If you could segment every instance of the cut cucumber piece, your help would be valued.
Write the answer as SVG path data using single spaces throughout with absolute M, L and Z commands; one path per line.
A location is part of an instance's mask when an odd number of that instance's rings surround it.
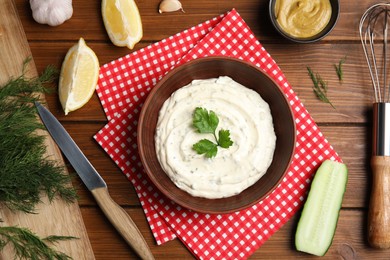
M 303 209 L 297 228 L 295 239 L 296 250 L 319 256 L 325 255 L 332 242 L 337 224 L 338 219 L 344 193 L 346 188 L 348 176 L 348 171 L 345 164 L 329 160 L 325 160 L 318 169 L 313 179 L 308 197 Z

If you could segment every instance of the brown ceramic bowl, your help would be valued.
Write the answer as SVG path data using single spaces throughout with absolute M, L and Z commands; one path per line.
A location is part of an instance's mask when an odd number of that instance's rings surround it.
M 214 214 L 222 214 L 237 211 L 248 207 L 260 201 L 273 191 L 282 180 L 288 169 L 293 156 L 295 144 L 296 130 L 292 111 L 286 98 L 276 83 L 267 75 L 259 69 L 249 63 L 236 59 L 225 57 L 207 57 L 194 60 L 178 67 L 169 73 L 152 89 L 143 106 L 138 123 L 138 148 L 143 165 L 148 176 L 157 188 L 167 197 L 181 206 L 198 212 Z M 273 160 L 265 175 L 254 184 L 239 194 L 231 197 L 219 199 L 210 199 L 195 197 L 177 187 L 164 172 L 159 163 L 155 150 L 155 130 L 159 112 L 165 100 L 169 98 L 174 91 L 188 84 L 195 79 L 216 78 L 220 76 L 228 76 L 245 86 L 254 90 L 269 104 L 273 118 L 274 127 L 277 138 Z
M 317 34 L 313 36 L 305 38 L 300 38 L 292 36 L 284 31 L 279 25 L 275 12 L 275 2 L 278 0 L 270 0 L 269 5 L 269 13 L 270 19 L 274 27 L 278 32 L 281 35 L 286 39 L 287 39 L 293 42 L 300 43 L 310 43 L 315 42 L 320 40 L 330 33 L 332 31 L 336 24 L 340 13 L 339 0 L 330 0 L 331 8 L 332 8 L 332 12 L 330 20 L 324 29 Z

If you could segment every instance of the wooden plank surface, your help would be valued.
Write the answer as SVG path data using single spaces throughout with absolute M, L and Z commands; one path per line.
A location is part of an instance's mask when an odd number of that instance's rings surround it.
M 321 41 L 313 44 L 296 44 L 285 41 L 271 27 L 267 11 L 269 1 L 260 0 L 206 1 L 182 1 L 185 13 L 158 14 L 159 0 L 136 0 L 141 14 L 144 27 L 144 38 L 133 50 L 113 46 L 105 32 L 100 11 L 100 1 L 73 0 L 74 16 L 61 26 L 53 27 L 38 24 L 33 21 L 28 1 L 22 0 L 14 0 L 24 28 L 38 72 L 42 72 L 47 65 L 54 64 L 59 68 L 69 47 L 76 43 L 79 37 L 84 37 L 88 45 L 96 52 L 101 65 L 136 50 L 235 8 L 239 12 L 263 45 L 281 68 L 291 85 L 326 137 L 347 165 L 349 169 L 349 180 L 337 229 L 333 244 L 324 259 L 390 259 L 390 250 L 376 250 L 369 247 L 366 238 L 366 218 L 370 188 L 371 172 L 369 162 L 371 151 L 371 108 L 372 100 L 371 85 L 359 38 L 358 27 L 360 16 L 371 5 L 378 1 L 371 0 L 351 1 L 341 0 L 339 21 L 331 34 Z M 134 189 L 121 172 L 93 139 L 92 136 L 107 122 L 96 94 L 87 105 L 81 109 L 64 116 L 56 94 L 46 96 L 50 109 L 70 133 L 106 181 L 113 199 L 124 207 L 140 228 L 157 259 L 190 259 L 194 258 L 179 240 L 175 240 L 160 246 L 156 246 Z M 112 227 L 97 207 L 92 197 L 81 182 L 75 179 L 74 184 L 79 190 L 81 211 L 96 259 L 135 259 L 134 253 Z M 315 257 L 297 252 L 294 248 L 294 234 L 299 212 L 249 258 L 252 259 L 311 259 Z M 319 101 L 312 92 L 312 84 L 306 70 L 307 65 L 320 74 L 329 82 L 329 96 L 336 109 Z M 344 57 L 348 57 L 344 66 L 345 79 L 340 84 L 332 66 Z
M 0 212 L 1 226 L 16 226 L 28 228 L 33 232 L 41 237 L 45 237 L 52 235 L 73 236 L 79 239 L 67 241 L 62 241 L 54 245 L 58 250 L 76 259 L 95 259 L 79 207 L 77 202 L 69 204 L 59 199 L 55 199 L 50 203 L 47 197 L 42 197 L 42 203 L 38 204 L 35 210 L 36 214 L 27 214 L 23 212 L 14 212 L 6 208 L 5 205 L 0 205 Z M 4 84 L 12 77 L 17 77 L 21 75 L 22 64 L 31 54 L 27 40 L 15 6 L 13 1 L 4 0 L 0 0 L 0 41 L 0 85 Z M 54 160 L 58 161 L 59 165 L 65 165 L 60 152 L 53 141 L 46 132 L 41 132 L 46 138 L 47 153 L 45 155 Z M 0 259 L 13 259 L 14 253 L 12 247 L 7 246 L 4 250 L 0 252 Z M 31 61 L 26 72 L 26 77 L 37 77 L 37 72 L 33 61 Z

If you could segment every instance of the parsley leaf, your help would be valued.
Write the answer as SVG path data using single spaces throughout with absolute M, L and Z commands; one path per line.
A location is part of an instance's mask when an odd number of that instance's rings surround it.
M 210 133 L 214 136 L 216 143 L 213 142 L 207 139 L 203 139 L 193 145 L 193 149 L 199 154 L 205 154 L 206 158 L 211 158 L 216 156 L 218 150 L 218 146 L 224 148 L 228 148 L 234 144 L 230 137 L 230 131 L 221 129 L 218 133 L 218 139 L 216 135 L 216 130 L 219 123 L 219 119 L 217 115 L 213 111 L 209 111 L 205 108 L 197 107 L 193 115 L 193 125 L 198 133 Z
M 217 153 L 218 147 L 217 149 L 217 144 L 216 144 L 211 141 L 207 139 L 203 139 L 193 145 L 193 149 L 199 154 L 205 154 L 206 157 L 209 158 L 215 157 Z
M 223 148 L 229 148 L 233 143 L 233 142 L 230 137 L 230 131 L 228 130 L 221 130 L 219 131 L 219 135 L 218 144 Z
M 197 107 L 195 110 L 193 117 L 193 124 L 199 133 L 215 133 L 215 131 L 219 123 L 219 120 L 217 116 L 214 111 L 212 111 L 208 112 L 206 108 Z

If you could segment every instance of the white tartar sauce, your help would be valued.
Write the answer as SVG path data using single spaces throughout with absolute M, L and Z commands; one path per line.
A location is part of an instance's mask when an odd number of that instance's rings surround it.
M 238 194 L 259 180 L 266 172 L 272 161 L 275 148 L 276 136 L 274 130 L 272 116 L 268 105 L 257 92 L 245 87 L 225 75 L 217 78 L 202 80 L 196 80 L 174 92 L 165 102 L 160 111 L 157 124 L 155 138 L 156 151 L 158 159 L 162 168 L 176 186 L 194 196 L 212 199 L 228 197 Z M 207 158 L 203 155 L 198 155 L 192 145 L 205 138 L 215 142 L 213 134 L 199 134 L 192 124 L 193 113 L 196 107 L 202 107 L 215 112 L 219 119 L 217 134 L 220 129 L 229 130 L 233 145 L 227 149 L 219 147 L 217 155 L 212 158 Z

